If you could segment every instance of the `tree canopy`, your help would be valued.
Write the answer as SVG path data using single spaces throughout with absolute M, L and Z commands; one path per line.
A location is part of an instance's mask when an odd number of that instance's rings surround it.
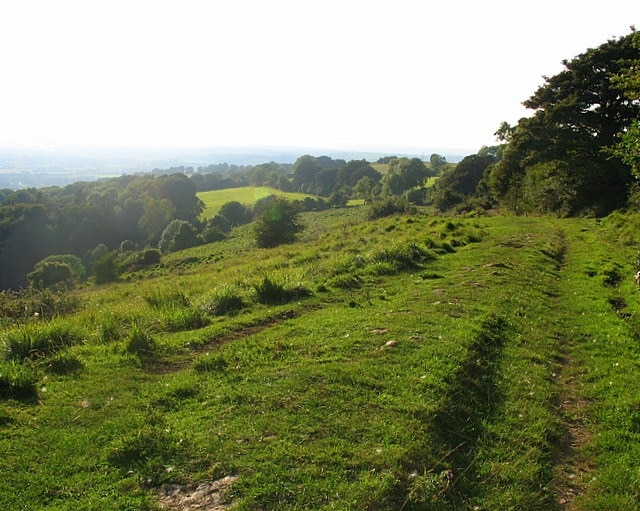
M 564 214 L 572 214 L 588 211 L 601 215 L 625 204 L 632 178 L 628 164 L 618 157 L 612 155 L 611 150 L 619 141 L 619 135 L 628 131 L 640 114 L 640 102 L 630 98 L 625 88 L 616 77 L 622 76 L 638 61 L 639 53 L 634 33 L 609 41 L 574 58 L 563 62 L 565 69 L 555 76 L 545 78 L 545 83 L 523 104 L 535 113 L 530 117 L 521 119 L 514 128 L 503 124 L 496 134 L 508 143 L 502 160 L 492 168 L 489 183 L 493 194 L 501 203 L 514 209 L 533 209 L 543 212 L 556 210 L 553 202 L 543 205 L 526 200 L 526 195 L 531 193 L 531 187 L 542 188 L 533 194 L 541 196 L 543 190 L 558 186 L 572 186 L 572 192 L 561 201 Z

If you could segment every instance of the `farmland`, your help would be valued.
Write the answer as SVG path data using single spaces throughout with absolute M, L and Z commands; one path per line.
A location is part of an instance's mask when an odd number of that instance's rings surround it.
M 227 240 L 165 255 L 160 266 L 132 274 L 119 283 L 75 290 L 75 312 L 5 326 L 4 359 L 0 366 L 0 472 L 0 506 L 4 509 L 155 509 L 193 500 L 195 487 L 225 490 L 218 505 L 241 510 L 348 509 L 352 510 L 485 509 L 554 510 L 636 509 L 640 494 L 640 410 L 638 294 L 633 278 L 637 255 L 628 220 L 616 216 L 605 219 L 491 216 L 472 218 L 430 216 L 425 210 L 368 221 L 365 207 L 352 207 L 302 215 L 306 228 L 298 242 L 271 249 L 255 249 L 250 226 L 238 227 Z

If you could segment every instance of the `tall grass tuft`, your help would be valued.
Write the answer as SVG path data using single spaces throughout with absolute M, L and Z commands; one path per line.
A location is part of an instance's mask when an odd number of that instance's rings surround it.
M 185 308 L 190 306 L 188 297 L 181 291 L 170 289 L 155 289 L 143 296 L 146 303 L 151 307 L 157 310 L 160 310 L 164 308 L 181 307 Z
M 389 248 L 383 249 L 372 257 L 373 263 L 387 263 L 391 265 L 399 271 L 409 270 L 417 268 L 422 264 L 434 259 L 434 254 L 424 247 L 411 242 L 396 245 Z
M 283 304 L 301 298 L 310 296 L 311 292 L 302 285 L 287 287 L 285 283 L 273 277 L 264 276 L 262 280 L 253 283 L 252 286 L 255 292 L 257 302 L 261 304 Z
M 237 313 L 246 307 L 245 301 L 238 289 L 230 286 L 224 286 L 221 288 L 216 290 L 212 298 L 203 307 L 205 313 L 217 316 L 223 316 Z
M 30 323 L 13 328 L 6 332 L 4 341 L 5 347 L 5 358 L 13 360 L 18 360 L 42 358 L 62 350 L 67 347 L 81 343 L 85 338 L 84 333 L 72 318 L 60 318 L 50 322 Z
M 137 324 L 134 324 L 132 328 L 126 343 L 126 351 L 128 353 L 142 357 L 149 357 L 155 355 L 156 345 L 155 341 L 150 334 Z
M 37 399 L 38 395 L 37 386 L 39 375 L 36 367 L 32 364 L 21 364 L 11 361 L 12 362 L 0 363 L 0 399 L 14 399 L 22 401 L 31 401 Z

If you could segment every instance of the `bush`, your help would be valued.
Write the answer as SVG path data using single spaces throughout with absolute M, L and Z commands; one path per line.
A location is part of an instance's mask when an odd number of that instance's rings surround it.
M 302 230 L 302 226 L 298 222 L 298 210 L 296 206 L 284 199 L 274 196 L 269 196 L 257 202 L 255 208 L 257 216 L 254 229 L 256 241 L 259 247 L 268 248 L 295 241 L 297 235 Z
M 404 212 L 407 205 L 406 200 L 401 198 L 394 197 L 381 201 L 375 201 L 369 208 L 368 215 L 367 215 L 370 220 L 381 218 L 395 214 Z

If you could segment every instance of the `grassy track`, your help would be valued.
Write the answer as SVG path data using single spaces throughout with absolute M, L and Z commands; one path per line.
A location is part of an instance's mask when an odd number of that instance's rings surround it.
M 640 394 L 637 305 L 632 247 L 619 243 L 615 230 L 591 220 L 528 218 L 441 219 L 418 215 L 366 222 L 356 208 L 309 217 L 302 242 L 269 250 L 253 250 L 241 230 L 227 242 L 172 255 L 152 277 L 85 292 L 86 309 L 66 321 L 83 332 L 85 338 L 33 362 L 5 361 L 1 371 L 34 371 L 37 381 L 35 396 L 0 400 L 0 509 L 158 509 L 157 489 L 169 483 L 192 484 L 235 477 L 228 499 L 240 510 L 495 510 L 559 510 L 635 509 L 640 495 Z M 204 318 L 195 313 L 212 300 L 231 295 L 242 298 L 246 308 L 236 314 Z M 294 291 L 281 303 L 255 303 L 254 293 L 269 280 Z M 5 341 L 17 333 L 8 329 Z

